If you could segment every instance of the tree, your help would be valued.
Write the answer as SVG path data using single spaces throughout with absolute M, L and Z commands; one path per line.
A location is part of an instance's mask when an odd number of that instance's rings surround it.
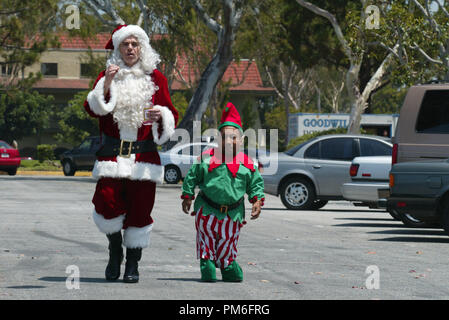
M 87 91 L 81 91 L 76 94 L 73 99 L 69 101 L 69 105 L 57 114 L 58 123 L 60 130 L 54 137 L 59 141 L 68 143 L 72 145 L 78 145 L 87 137 L 93 135 L 98 135 L 99 132 L 97 119 L 90 117 L 85 111 L 83 105 L 88 93 Z
M 24 91 L 17 89 L 11 89 L 0 95 L 0 124 L 0 135 L 5 141 L 20 140 L 26 136 L 39 135 L 41 130 L 49 128 L 50 124 L 50 119 L 54 109 L 52 105 L 54 100 L 52 96 L 46 96 L 41 95 L 35 91 Z
M 27 1 L 15 0 L 0 0 L 0 63 L 2 67 L 2 73 L 6 75 L 1 84 L 4 89 L 19 87 L 23 89 L 30 87 L 33 82 L 39 79 L 39 75 L 32 74 L 25 78 L 23 72 L 24 68 L 33 64 L 39 60 L 40 54 L 50 46 L 57 47 L 57 41 L 56 36 L 52 34 L 53 28 L 55 27 L 56 17 L 58 11 L 57 4 L 57 0 L 31 0 Z
M 348 130 L 349 133 L 360 133 L 360 126 L 361 116 L 368 105 L 368 101 L 372 92 L 379 88 L 385 75 L 395 58 L 403 54 L 401 48 L 399 39 L 395 39 L 395 43 L 393 48 L 388 48 L 387 52 L 382 59 L 380 65 L 370 74 L 369 79 L 364 88 L 361 87 L 360 76 L 363 61 L 369 50 L 369 43 L 367 40 L 367 34 L 365 26 L 368 18 L 367 13 L 367 0 L 360 0 L 360 6 L 355 7 L 355 12 L 360 12 L 357 19 L 354 17 L 347 17 L 352 19 L 350 27 L 344 33 L 340 24 L 334 15 L 328 11 L 317 6 L 308 1 L 300 0 L 296 0 L 301 6 L 328 20 L 332 26 L 345 55 L 349 62 L 349 66 L 346 72 L 346 77 L 345 81 L 347 90 L 351 105 L 351 109 Z

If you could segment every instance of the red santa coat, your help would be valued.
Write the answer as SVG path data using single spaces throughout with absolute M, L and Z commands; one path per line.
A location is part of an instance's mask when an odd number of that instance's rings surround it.
M 119 92 L 115 92 L 114 86 L 112 84 L 105 100 L 103 90 L 103 86 L 105 78 L 105 71 L 101 72 L 97 78 L 92 90 L 89 94 L 84 104 L 85 109 L 91 116 L 99 119 L 99 125 L 100 133 L 119 139 L 130 141 L 154 140 L 155 143 L 160 145 L 166 142 L 174 132 L 178 119 L 178 113 L 171 101 L 169 93 L 167 79 L 161 72 L 156 69 L 150 74 L 156 90 L 151 99 L 152 107 L 160 110 L 162 116 L 160 120 L 150 125 L 142 125 L 137 131 L 137 135 L 125 131 L 124 129 L 120 130 L 116 122 L 114 121 L 112 112 L 115 106 Z M 98 157 L 92 173 L 93 177 L 98 179 L 103 177 L 118 178 L 126 178 L 132 180 L 150 180 L 159 183 L 163 182 L 164 169 L 161 164 L 158 152 L 157 151 L 134 154 L 129 158 L 117 157 Z

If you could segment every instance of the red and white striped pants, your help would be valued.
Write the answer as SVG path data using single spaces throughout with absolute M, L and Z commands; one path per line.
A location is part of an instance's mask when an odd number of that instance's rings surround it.
M 208 259 L 216 262 L 217 267 L 221 268 L 225 268 L 235 260 L 237 255 L 237 245 L 240 231 L 242 224 L 236 220 L 235 222 L 227 215 L 223 220 L 219 220 L 212 214 L 205 216 L 202 213 L 203 208 L 200 208 L 196 214 L 195 222 L 197 233 L 197 239 L 196 243 L 197 247 L 197 258 Z

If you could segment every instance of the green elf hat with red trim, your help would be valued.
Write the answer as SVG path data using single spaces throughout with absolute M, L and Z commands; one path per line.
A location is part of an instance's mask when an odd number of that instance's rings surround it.
M 219 124 L 218 130 L 221 130 L 222 127 L 227 126 L 232 126 L 237 128 L 243 133 L 241 118 L 239 113 L 236 108 L 233 104 L 229 102 L 223 110 L 222 116 L 220 122 L 220 126 Z

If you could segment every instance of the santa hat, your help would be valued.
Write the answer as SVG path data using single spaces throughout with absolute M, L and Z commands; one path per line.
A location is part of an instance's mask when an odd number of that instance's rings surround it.
M 218 130 L 225 126 L 232 126 L 237 128 L 242 132 L 243 132 L 240 114 L 239 113 L 236 108 L 233 104 L 229 102 L 223 110 L 222 116 L 220 122 L 220 126 L 219 124 Z
M 149 37 L 142 28 L 136 25 L 118 25 L 112 32 L 111 38 L 106 45 L 104 49 L 109 49 L 114 50 L 114 48 L 118 48 L 121 42 L 125 39 L 130 36 L 134 36 L 144 43 L 149 43 Z

